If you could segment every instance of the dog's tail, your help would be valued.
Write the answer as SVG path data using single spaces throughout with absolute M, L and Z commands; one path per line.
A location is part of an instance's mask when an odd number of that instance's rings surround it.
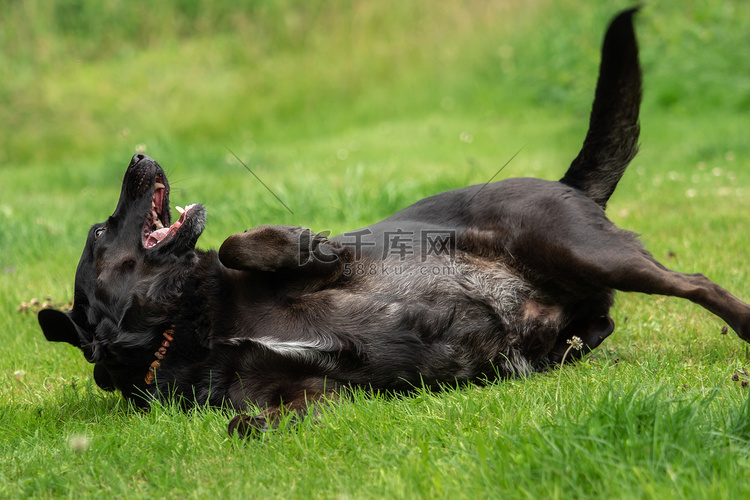
M 638 9 L 634 8 L 621 12 L 611 23 L 604 38 L 599 75 L 587 134 L 580 152 L 560 181 L 581 191 L 604 209 L 626 168 L 637 152 L 640 127 L 638 121 L 641 98 L 641 73 L 638 58 L 638 50 L 633 25 L 633 17 Z

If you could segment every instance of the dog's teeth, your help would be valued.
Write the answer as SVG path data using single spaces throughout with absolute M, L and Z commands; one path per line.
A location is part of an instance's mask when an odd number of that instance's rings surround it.
M 155 184 L 155 188 L 158 189 L 162 189 L 166 187 L 163 183 L 157 182 Z
M 183 208 L 179 206 L 175 206 L 175 208 L 178 212 L 179 213 L 181 214 L 186 210 L 184 209 Z
M 156 218 L 155 225 L 157 229 L 161 229 L 165 227 L 164 226 L 160 220 Z

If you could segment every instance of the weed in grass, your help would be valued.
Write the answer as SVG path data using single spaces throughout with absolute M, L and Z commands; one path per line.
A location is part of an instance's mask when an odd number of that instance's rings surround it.
M 557 387 L 555 394 L 555 406 L 558 407 L 559 393 L 560 386 L 562 375 L 562 369 L 565 365 L 564 364 L 567 357 L 570 352 L 574 349 L 580 351 L 583 347 L 583 342 L 581 338 L 577 336 L 573 336 L 565 342 L 570 345 L 565 351 L 560 362 L 560 371 L 558 375 Z

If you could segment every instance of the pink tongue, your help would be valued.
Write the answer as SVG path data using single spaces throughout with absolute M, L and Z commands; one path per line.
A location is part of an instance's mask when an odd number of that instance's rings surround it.
M 178 220 L 173 223 L 170 227 L 165 227 L 161 229 L 156 230 L 151 233 L 146 241 L 145 248 L 149 248 L 157 244 L 163 240 L 170 232 L 176 232 L 180 227 L 185 220 L 187 212 L 187 210 L 181 214 Z
M 155 231 L 150 234 L 146 242 L 146 247 L 149 247 L 155 245 L 165 238 L 170 231 L 170 227 L 166 227 Z

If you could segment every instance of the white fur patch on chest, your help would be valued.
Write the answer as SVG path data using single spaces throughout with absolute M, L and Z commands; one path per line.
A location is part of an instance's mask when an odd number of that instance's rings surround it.
M 263 347 L 277 354 L 303 362 L 316 365 L 324 369 L 336 369 L 338 365 L 334 358 L 332 350 L 334 346 L 333 342 L 325 339 L 285 341 L 269 337 L 250 338 L 243 337 L 239 338 L 229 338 L 222 342 L 237 346 L 243 343 L 250 342 Z

